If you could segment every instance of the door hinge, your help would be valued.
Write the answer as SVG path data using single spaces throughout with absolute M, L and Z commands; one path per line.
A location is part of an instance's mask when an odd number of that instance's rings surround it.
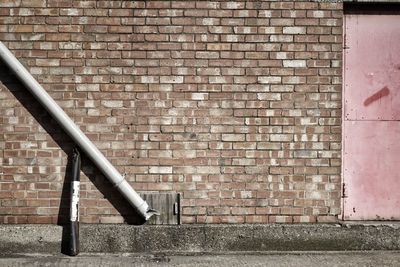
M 343 39 L 343 49 L 349 49 L 349 47 L 347 45 L 347 36 L 348 35 L 344 34 Z
M 179 213 L 179 209 L 178 204 L 176 201 L 173 205 L 173 213 L 174 215 L 178 215 Z
M 347 198 L 348 196 L 347 197 L 346 185 L 344 182 L 342 185 L 342 198 Z

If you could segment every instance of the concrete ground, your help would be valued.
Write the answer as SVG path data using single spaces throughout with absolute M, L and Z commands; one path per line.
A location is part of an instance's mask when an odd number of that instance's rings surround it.
M 80 224 L 80 251 L 86 253 L 136 253 L 140 254 L 175 253 L 240 253 L 250 251 L 254 252 L 293 251 L 369 251 L 379 250 L 386 251 L 400 250 L 400 224 L 358 224 L 332 224 L 266 225 L 184 225 L 172 226 L 164 225 L 154 226 L 148 225 L 140 226 L 124 225 Z M 0 225 L 0 255 L 9 255 L 21 253 L 57 254 L 67 247 L 69 235 L 65 228 L 55 225 Z
M 80 266 L 84 267 L 99 266 L 114 266 L 118 267 L 131 266 L 175 266 L 196 267 L 201 266 L 212 267 L 227 266 L 231 267 L 238 266 L 311 266 L 325 266 L 400 266 L 400 251 L 361 251 L 345 252 L 277 252 L 257 253 L 213 254 L 170 255 L 160 254 L 149 255 L 128 253 L 120 254 L 88 254 L 82 253 L 78 256 L 74 257 L 68 257 L 61 254 L 52 255 L 50 254 L 28 254 L 8 256 L 4 255 L 0 257 L 0 266 L 14 267 L 15 266 Z

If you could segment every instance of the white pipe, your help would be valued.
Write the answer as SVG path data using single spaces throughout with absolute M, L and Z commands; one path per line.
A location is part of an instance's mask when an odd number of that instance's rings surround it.
M 58 105 L 15 57 L 1 41 L 0 43 L 0 57 L 15 74 L 33 95 L 51 115 L 63 128 L 66 132 L 96 165 L 101 171 L 117 188 L 131 205 L 138 211 L 141 216 L 147 220 L 153 215 L 158 213 L 149 208 L 148 204 L 143 200 L 124 178 L 104 156 L 94 145 L 79 128 Z

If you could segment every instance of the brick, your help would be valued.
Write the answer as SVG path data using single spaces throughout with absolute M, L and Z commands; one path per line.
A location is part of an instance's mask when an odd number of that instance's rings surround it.
M 132 33 L 133 31 L 133 27 L 131 26 L 109 26 L 108 28 L 108 32 L 111 33 Z
M 283 33 L 286 34 L 306 34 L 306 27 L 283 27 Z
M 0 7 L 19 7 L 21 4 L 21 0 L 18 0 L 14 1 L 3 1 L 1 4 L 0 2 Z
M 80 84 L 78 85 L 77 86 L 77 90 L 80 91 L 99 91 L 100 86 L 97 84 Z
M 283 60 L 283 65 L 284 67 L 288 67 L 299 68 L 306 67 L 306 61 L 304 60 Z
M 208 98 L 208 93 L 192 93 L 191 98 L 191 99 L 196 100 L 207 100 Z
M 83 11 L 82 9 L 70 8 L 62 8 L 60 10 L 59 9 L 60 15 L 65 16 L 81 16 L 83 15 Z
M 183 83 L 183 76 L 161 76 L 160 79 L 160 83 Z
M 133 10 L 129 9 L 111 9 L 108 11 L 108 15 L 111 17 L 128 17 L 133 16 Z M 101 15 L 105 15 L 107 14 L 103 14 Z
M 196 52 L 196 53 L 195 57 L 198 58 L 203 59 L 212 58 L 216 59 L 214 58 L 219 58 L 219 53 L 217 52 Z
M 314 11 L 307 11 L 307 17 L 322 18 L 329 17 L 331 16 L 331 12 L 330 11 L 316 10 Z
M 60 66 L 60 59 L 36 59 L 36 62 L 37 66 Z
M 29 33 L 33 32 L 33 25 L 17 25 L 13 26 L 10 26 L 9 29 L 10 32 L 23 33 Z
M 277 77 L 269 76 L 262 76 L 258 77 L 258 79 L 259 84 L 260 83 L 271 84 L 281 83 L 281 77 L 275 76 Z
M 58 28 L 60 33 L 61 32 L 67 32 L 72 33 L 83 32 L 83 26 L 79 25 L 60 25 Z
M 222 141 L 245 141 L 245 135 L 241 134 L 223 134 L 222 137 Z
M 272 42 L 293 42 L 293 36 L 289 35 L 271 35 L 269 39 L 271 43 Z
M 183 223 L 300 223 L 335 222 L 340 211 L 341 102 L 342 30 L 343 4 L 293 1 L 80 1 L 7 0 L 0 3 L 0 36 L 54 98 L 71 116 L 121 172 L 127 172 L 127 178 L 137 190 L 160 192 L 182 192 Z M 0 141 L 4 163 L 0 194 L 2 209 L 7 215 L 0 218 L 4 223 L 55 223 L 60 202 L 61 185 L 68 157 L 58 144 L 64 145 L 52 124 L 44 129 L 29 112 L 22 108 L 8 89 L 7 82 L 14 78 L 6 76 L 0 91 L 2 121 Z M 86 181 L 100 174 L 89 165 L 83 166 L 82 181 L 82 221 L 90 223 L 124 223 L 124 219 L 94 186 Z
M 82 43 L 74 42 L 59 42 L 59 49 L 74 50 L 81 50 L 82 48 Z
M 21 7 L 46 7 L 46 1 L 44 0 L 22 0 L 21 5 L 20 3 Z M 19 1 L 15 1 L 13 2 L 17 2 Z
M 69 41 L 71 39 L 71 35 L 66 33 L 60 33 L 58 34 L 46 34 L 46 41 Z
M 216 18 L 197 18 L 196 20 L 196 24 L 199 25 L 211 26 L 220 25 L 220 19 Z
M 113 108 L 123 107 L 123 101 L 119 100 L 103 100 L 105 101 L 101 101 L 101 103 L 104 107 Z

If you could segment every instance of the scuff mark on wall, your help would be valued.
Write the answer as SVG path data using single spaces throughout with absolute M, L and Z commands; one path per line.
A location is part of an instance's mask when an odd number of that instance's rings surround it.
M 363 104 L 365 105 L 363 106 L 367 106 L 378 100 L 383 97 L 388 96 L 390 93 L 389 87 L 385 86 L 377 92 L 372 95 L 365 100 Z

